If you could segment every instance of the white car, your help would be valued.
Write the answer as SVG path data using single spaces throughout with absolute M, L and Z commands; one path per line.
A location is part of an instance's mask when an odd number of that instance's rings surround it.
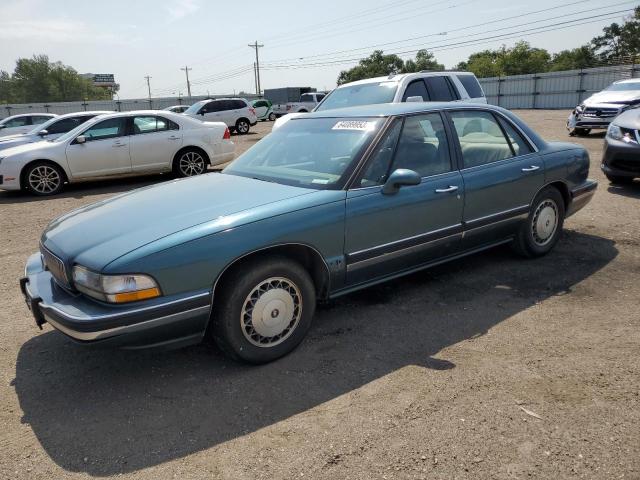
M 254 126 L 258 121 L 255 108 L 246 100 L 239 98 L 223 98 L 219 99 L 205 100 L 197 102 L 187 109 L 183 114 L 205 121 L 215 121 L 224 122 L 232 131 L 236 131 L 239 134 L 247 134 L 252 126 Z
M 371 104 L 411 102 L 450 102 L 455 101 L 487 104 L 486 97 L 475 75 L 471 72 L 445 71 L 424 71 L 415 73 L 398 74 L 361 80 L 341 85 L 326 95 L 313 111 L 319 111 Z M 273 129 L 277 129 L 283 124 L 301 113 L 284 115 L 275 122 Z
M 167 107 L 162 110 L 165 111 L 169 111 L 175 113 L 184 113 L 189 107 L 189 105 L 175 105 L 173 106 Z
M 0 137 L 2 137 L 10 135 L 23 134 L 27 133 L 33 129 L 35 125 L 39 125 L 58 115 L 47 113 L 37 113 L 33 114 L 29 114 L 21 114 L 8 117 L 0 120 Z
M 179 114 L 151 110 L 116 113 L 99 116 L 52 141 L 28 144 L 0 151 L 0 189 L 9 190 L 25 189 L 36 195 L 52 195 L 61 191 L 66 181 L 70 183 L 108 177 L 173 171 L 177 176 L 185 177 L 205 173 L 208 166 L 224 163 L 233 160 L 235 145 L 231 142 L 229 130 L 225 124 L 218 122 L 202 122 Z
M 55 117 L 44 123 L 37 126 L 27 133 L 19 135 L 11 135 L 0 138 L 0 151 L 24 144 L 37 142 L 45 140 L 51 141 L 70 131 L 91 119 L 99 115 L 113 113 L 109 111 L 95 111 L 91 112 L 80 112 L 62 115 Z

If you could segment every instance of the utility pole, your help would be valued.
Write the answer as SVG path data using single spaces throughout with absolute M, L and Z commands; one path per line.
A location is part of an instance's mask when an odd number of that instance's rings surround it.
M 191 91 L 189 79 L 189 75 L 188 74 L 191 69 L 192 71 L 192 68 L 190 68 L 187 66 L 183 67 L 185 68 L 181 68 L 181 70 L 185 71 L 186 75 L 187 86 L 187 90 L 189 99 L 191 99 Z
M 259 94 L 259 91 L 257 77 L 256 62 L 253 62 L 254 81 L 254 87 L 257 93 Z
M 152 102 L 150 84 L 150 79 L 153 77 L 149 76 L 145 76 L 144 79 L 145 77 L 148 87 L 148 96 L 150 108 L 151 108 Z
M 257 39 L 254 44 L 249 44 L 248 46 L 255 49 L 256 56 L 255 69 L 256 86 L 257 86 L 256 92 L 259 96 L 261 93 L 260 77 L 259 64 L 259 56 L 258 52 L 259 48 L 260 48 L 264 46 L 263 44 L 258 44 Z

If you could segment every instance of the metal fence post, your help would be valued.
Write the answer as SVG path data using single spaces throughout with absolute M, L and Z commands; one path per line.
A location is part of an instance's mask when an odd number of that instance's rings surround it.
M 533 76 L 534 82 L 533 86 L 532 99 L 532 109 L 536 109 L 536 97 L 538 93 L 537 92 L 537 81 L 539 77 L 538 78 L 537 74 L 534 74 L 534 78 Z
M 500 106 L 501 88 L 501 76 L 498 76 L 498 84 L 497 101 L 497 105 Z
M 583 68 L 580 68 L 579 77 L 579 87 L 577 91 L 578 95 L 578 102 L 576 103 L 580 104 L 582 101 L 582 94 L 586 91 L 583 89 L 584 77 L 586 74 L 583 70 Z

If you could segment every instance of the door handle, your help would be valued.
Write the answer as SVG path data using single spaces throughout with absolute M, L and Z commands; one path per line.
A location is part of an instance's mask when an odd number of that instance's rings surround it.
M 458 190 L 458 186 L 449 186 L 448 188 L 438 189 L 435 190 L 435 193 L 447 193 L 454 192 Z
M 112 145 L 114 148 L 119 147 L 123 147 L 127 146 L 127 144 L 121 143 L 115 143 Z
M 180 137 L 172 136 L 167 138 L 169 139 L 167 140 L 180 140 Z
M 521 171 L 524 172 L 530 172 L 535 171 L 540 169 L 540 167 L 539 166 L 531 165 L 533 166 L 522 168 Z

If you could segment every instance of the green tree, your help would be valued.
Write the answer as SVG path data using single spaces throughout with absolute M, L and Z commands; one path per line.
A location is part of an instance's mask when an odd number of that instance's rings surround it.
M 402 70 L 404 63 L 402 59 L 395 54 L 386 55 L 380 50 L 376 50 L 367 58 L 360 60 L 359 64 L 351 69 L 340 72 L 337 82 L 338 85 L 358 80 L 398 73 Z
M 564 50 L 553 55 L 550 66 L 550 71 L 556 71 L 571 70 L 591 67 L 598 61 L 591 45 L 584 45 L 584 46 L 569 50 Z
M 504 45 L 500 48 L 496 50 L 486 50 L 472 54 L 466 62 L 462 62 L 457 65 L 457 69 L 465 69 L 474 73 L 478 77 L 489 77 L 505 75 L 514 75 L 543 72 L 547 71 L 552 56 L 545 49 L 535 48 L 531 47 L 529 43 L 525 41 L 519 41 L 513 47 L 508 48 Z
M 0 101 L 7 103 L 23 103 L 90 100 L 111 99 L 112 95 L 110 91 L 94 86 L 91 80 L 81 77 L 74 69 L 59 62 L 51 63 L 47 55 L 35 55 L 31 58 L 21 58 L 16 61 L 16 66 L 11 76 L 6 72 L 0 73 L 3 86 L 0 86 Z
M 403 73 L 408 73 L 419 72 L 424 70 L 441 71 L 445 69 L 444 65 L 437 62 L 433 54 L 424 49 L 417 51 L 415 60 L 410 59 L 405 61 L 401 71 Z
M 503 74 L 502 68 L 498 61 L 499 55 L 499 51 L 484 50 L 484 51 L 471 54 L 466 62 L 461 62 L 455 67 L 457 70 L 472 71 L 478 78 L 493 77 L 498 76 Z
M 613 23 L 603 29 L 603 35 L 594 38 L 591 42 L 596 52 L 603 60 L 614 61 L 623 57 L 633 57 L 640 56 L 640 5 L 634 9 L 634 14 L 625 19 L 621 25 L 617 23 Z

